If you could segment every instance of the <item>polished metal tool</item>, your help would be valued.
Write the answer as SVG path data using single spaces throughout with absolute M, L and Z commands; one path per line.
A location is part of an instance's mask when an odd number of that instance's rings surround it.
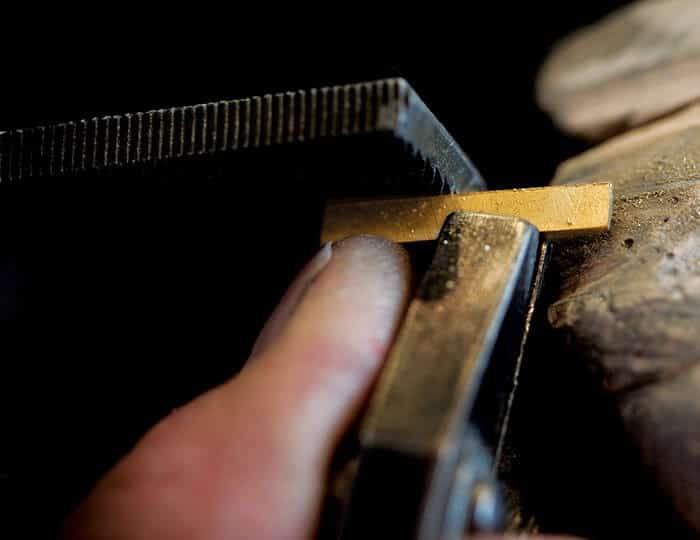
M 533 197 L 539 212 L 532 215 L 547 233 L 570 235 L 604 231 L 610 226 L 612 192 L 609 184 L 602 183 L 562 190 L 555 188 L 438 196 L 421 201 L 415 199 L 329 204 L 322 238 L 335 240 L 349 234 L 378 233 L 394 240 L 432 239 L 439 233 L 434 256 L 405 318 L 359 428 L 359 451 L 340 497 L 343 509 L 339 536 L 344 540 L 383 536 L 420 540 L 455 540 L 470 532 L 495 532 L 502 528 L 504 515 L 495 472 L 501 459 L 528 333 L 545 268 L 548 244 L 534 225 L 517 216 L 531 213 Z M 473 198 L 481 212 L 469 212 Z M 434 206 L 448 210 L 434 212 Z

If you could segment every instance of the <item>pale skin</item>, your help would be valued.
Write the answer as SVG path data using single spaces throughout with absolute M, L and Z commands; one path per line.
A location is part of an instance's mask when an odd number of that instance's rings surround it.
M 335 445 L 359 410 L 384 360 L 407 303 L 411 280 L 409 262 L 402 248 L 378 238 L 358 237 L 324 247 L 302 270 L 266 324 L 244 369 L 230 380 L 179 409 L 158 423 L 96 486 L 65 525 L 64 538 L 91 540 L 221 540 L 244 539 L 273 540 L 312 540 L 318 522 L 328 463 Z

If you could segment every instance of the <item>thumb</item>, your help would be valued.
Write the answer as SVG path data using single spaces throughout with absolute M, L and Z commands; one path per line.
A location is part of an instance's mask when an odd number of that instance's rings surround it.
M 314 533 L 322 500 L 326 470 L 334 447 L 356 413 L 375 377 L 396 331 L 409 294 L 409 263 L 402 249 L 384 240 L 360 237 L 337 243 L 315 271 L 314 279 L 305 281 L 303 295 L 294 294 L 294 309 L 286 309 L 256 352 L 256 358 L 236 377 L 162 420 L 98 485 L 67 525 L 67 537 L 125 539 L 307 539 Z

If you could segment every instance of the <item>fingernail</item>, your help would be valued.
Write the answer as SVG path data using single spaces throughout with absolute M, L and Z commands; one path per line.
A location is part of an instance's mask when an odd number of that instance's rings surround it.
M 252 349 L 250 358 L 260 355 L 265 350 L 277 339 L 293 315 L 309 287 L 329 262 L 333 251 L 332 242 L 327 242 L 320 250 L 305 266 L 294 280 L 265 324 Z

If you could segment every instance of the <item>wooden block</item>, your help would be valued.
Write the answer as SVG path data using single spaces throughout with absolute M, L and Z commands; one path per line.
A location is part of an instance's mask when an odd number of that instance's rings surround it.
M 678 109 L 700 98 L 700 17 L 700 2 L 695 0 L 638 1 L 610 15 L 592 26 L 580 30 L 556 46 L 540 72 L 537 88 L 538 101 L 564 131 L 597 140 L 642 124 Z
M 572 359 L 581 357 L 601 378 L 602 388 L 614 396 L 627 432 L 660 486 L 689 525 L 700 532 L 700 429 L 700 340 L 697 333 L 700 326 L 700 124 L 696 108 L 615 139 L 568 162 L 561 167 L 554 182 L 565 184 L 605 179 L 613 183 L 615 194 L 611 230 L 603 235 L 563 242 L 555 253 L 548 275 L 560 278 L 558 293 L 548 309 L 549 322 L 565 343 L 571 345 Z

